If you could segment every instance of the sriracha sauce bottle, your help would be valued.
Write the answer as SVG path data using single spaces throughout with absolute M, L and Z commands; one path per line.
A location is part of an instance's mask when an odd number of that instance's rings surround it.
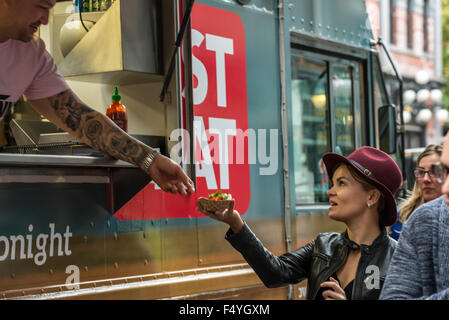
M 119 101 L 121 101 L 121 97 L 119 94 L 118 88 L 116 87 L 115 86 L 114 95 L 112 95 L 112 104 L 107 108 L 106 112 L 106 116 L 107 116 L 114 122 L 123 130 L 128 133 L 128 120 L 126 111 L 126 107 Z

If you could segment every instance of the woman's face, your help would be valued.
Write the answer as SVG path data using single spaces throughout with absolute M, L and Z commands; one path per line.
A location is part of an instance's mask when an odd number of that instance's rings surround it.
M 366 209 L 369 198 L 369 194 L 358 181 L 354 179 L 347 167 L 344 165 L 340 165 L 335 171 L 332 178 L 333 186 L 326 192 L 329 197 L 330 206 L 329 211 L 329 217 L 335 220 L 345 222 L 363 213 Z
M 431 178 L 429 174 L 426 172 L 423 177 L 418 177 L 417 182 L 423 196 L 425 202 L 427 202 L 437 198 L 442 195 L 441 188 L 442 184 L 438 183 L 435 178 Z M 440 157 L 436 154 L 432 154 L 422 158 L 419 162 L 416 169 L 422 172 L 431 170 L 432 165 L 440 161 Z

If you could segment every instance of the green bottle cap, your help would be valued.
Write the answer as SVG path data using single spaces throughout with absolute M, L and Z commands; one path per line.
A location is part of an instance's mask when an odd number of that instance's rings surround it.
M 115 87 L 114 91 L 114 95 L 112 95 L 112 101 L 121 101 L 121 96 L 119 94 L 118 87 Z

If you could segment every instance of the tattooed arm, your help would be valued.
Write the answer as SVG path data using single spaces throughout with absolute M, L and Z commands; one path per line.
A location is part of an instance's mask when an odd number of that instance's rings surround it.
M 82 102 L 70 89 L 54 96 L 42 99 L 30 101 L 31 105 L 40 113 L 60 128 L 68 132 L 86 144 L 115 158 L 129 162 L 143 169 L 145 159 L 153 149 L 124 132 L 106 116 L 92 109 Z M 162 190 L 186 195 L 184 185 L 190 193 L 194 191 L 192 182 L 187 176 L 179 165 L 172 160 L 164 156 L 159 154 L 155 158 L 147 173 L 151 176 L 154 181 L 160 186 Z

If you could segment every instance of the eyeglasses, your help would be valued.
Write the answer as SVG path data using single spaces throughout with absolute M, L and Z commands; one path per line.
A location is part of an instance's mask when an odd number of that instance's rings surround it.
M 442 163 L 436 163 L 432 165 L 431 170 L 432 171 L 435 178 L 438 182 L 442 184 L 445 180 L 449 174 L 449 167 L 448 167 Z
M 437 177 L 435 173 L 435 170 L 432 165 L 432 168 L 429 170 L 420 169 L 416 169 L 414 170 L 414 174 L 416 178 L 424 178 L 426 174 L 427 173 L 431 179 L 437 179 Z

